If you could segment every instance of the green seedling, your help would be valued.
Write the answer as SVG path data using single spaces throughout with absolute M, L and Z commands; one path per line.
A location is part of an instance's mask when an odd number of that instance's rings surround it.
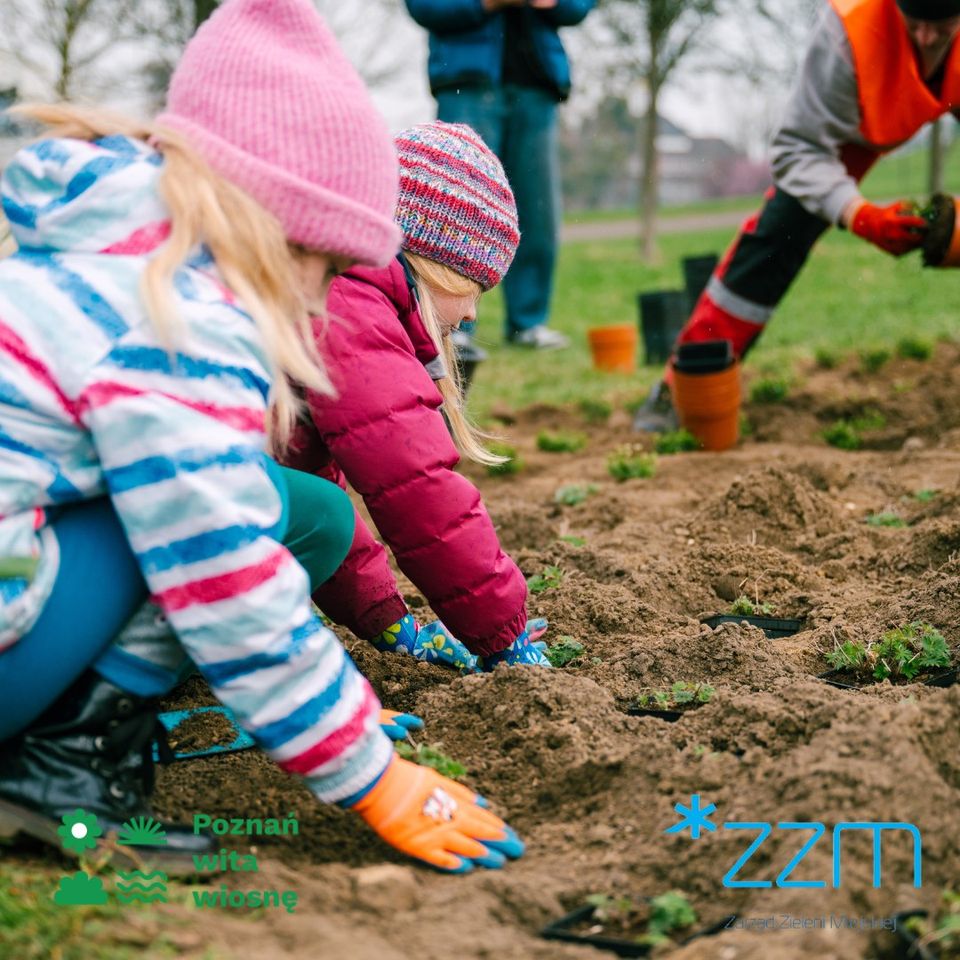
M 612 405 L 605 401 L 587 398 L 580 401 L 578 405 L 580 412 L 589 423 L 604 423 L 608 420 L 612 413 Z
M 827 662 L 836 669 L 867 674 L 879 681 L 889 678 L 911 680 L 921 673 L 930 669 L 950 667 L 952 660 L 952 655 L 947 641 L 935 627 L 923 621 L 914 621 L 908 624 L 885 632 L 879 641 L 868 643 L 861 641 L 847 641 L 826 655 Z
M 912 498 L 919 503 L 928 503 L 936 499 L 939 494 L 939 491 L 935 489 L 921 489 L 912 494 Z
M 884 348 L 874 348 L 861 351 L 859 355 L 861 368 L 866 373 L 877 373 L 891 358 L 891 350 Z
M 752 601 L 744 593 L 735 599 L 729 611 L 732 615 L 749 616 L 771 616 L 774 612 L 774 606 L 770 603 L 765 601 L 761 603 Z
M 559 587 L 563 579 L 563 573 L 562 569 L 556 566 L 548 566 L 542 573 L 531 576 L 527 580 L 528 589 L 530 593 L 537 594 Z
M 675 681 L 668 690 L 657 690 L 642 694 L 636 699 L 636 705 L 642 709 L 667 709 L 694 704 L 704 704 L 710 701 L 715 692 L 715 688 L 706 683 L 695 683 L 684 681 Z
M 576 548 L 583 548 L 586 544 L 586 538 L 574 535 L 567 535 L 559 537 L 559 540 L 569 544 Z
M 913 359 L 921 361 L 927 361 L 932 355 L 933 349 L 932 345 L 929 341 L 915 337 L 904 337 L 899 340 L 897 344 L 897 352 L 900 357 L 908 359 Z
M 960 894 L 949 890 L 944 890 L 941 897 L 942 903 L 941 908 L 933 918 L 928 916 L 908 918 L 904 923 L 907 927 L 934 956 L 941 960 L 960 960 Z
M 653 477 L 656 471 L 656 455 L 645 451 L 640 444 L 627 444 L 619 445 L 608 457 L 607 462 L 608 474 L 620 483 L 630 479 Z
M 827 370 L 836 368 L 839 364 L 841 359 L 840 355 L 835 351 L 825 347 L 820 347 L 815 350 L 814 356 L 814 360 L 817 367 Z
M 885 416 L 879 411 L 875 409 L 868 409 L 858 416 L 850 419 L 850 422 L 854 429 L 860 433 L 864 433 L 883 429 L 886 425 L 887 421 Z
M 490 476 L 505 476 L 517 474 L 523 469 L 524 464 L 514 447 L 500 443 L 489 443 L 488 450 L 495 455 L 507 458 L 504 462 L 486 465 L 486 471 Z
M 553 433 L 542 431 L 537 435 L 537 446 L 541 451 L 554 453 L 569 452 L 576 452 L 580 450 L 586 445 L 587 437 L 582 434 L 574 433 Z
M 582 656 L 585 649 L 583 645 L 570 636 L 562 636 L 547 648 L 546 655 L 552 665 L 557 668 L 562 667 Z
M 701 446 L 700 442 L 695 436 L 685 429 L 679 429 L 674 431 L 666 432 L 658 436 L 655 442 L 654 447 L 656 453 L 666 455 L 699 450 Z
M 678 891 L 671 891 L 653 898 L 650 905 L 651 909 L 647 933 L 641 938 L 641 942 L 653 945 L 661 944 L 670 941 L 676 933 L 686 930 L 697 921 L 697 915 L 686 896 Z
M 590 894 L 584 900 L 594 908 L 593 919 L 601 923 L 624 923 L 634 910 L 634 905 L 631 899 L 627 897 L 615 897 L 605 894 Z
M 433 769 L 442 775 L 455 780 L 461 779 L 467 775 L 467 768 L 444 753 L 439 749 L 439 745 L 428 745 L 406 741 L 400 741 L 394 744 L 395 750 L 402 758 Z
M 851 451 L 860 449 L 862 442 L 860 435 L 850 422 L 842 419 L 837 421 L 822 431 L 822 435 L 828 444 L 837 448 Z
M 584 502 L 591 496 L 597 493 L 599 488 L 593 484 L 586 485 L 567 485 L 559 487 L 554 494 L 554 501 L 565 506 L 576 506 Z
M 866 523 L 871 526 L 877 527 L 900 528 L 906 527 L 907 523 L 897 513 L 890 511 L 886 511 L 867 516 Z
M 771 377 L 758 380 L 751 386 L 750 397 L 751 402 L 761 404 L 774 404 L 783 402 L 789 394 L 789 381 L 784 378 L 775 378 Z

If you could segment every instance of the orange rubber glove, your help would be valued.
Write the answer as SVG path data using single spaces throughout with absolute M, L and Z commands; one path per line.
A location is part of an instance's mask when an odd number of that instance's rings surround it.
M 921 246 L 928 226 L 927 221 L 915 213 L 912 205 L 902 200 L 886 206 L 880 206 L 866 202 L 856 209 L 849 226 L 852 232 L 894 256 L 900 256 Z
M 504 866 L 507 858 L 515 859 L 523 854 L 524 846 L 515 833 L 499 818 L 484 807 L 485 802 L 472 791 L 428 768 L 394 756 L 384 773 L 369 791 L 351 806 L 382 839 L 405 853 L 447 872 L 464 873 L 479 865 L 494 869 Z

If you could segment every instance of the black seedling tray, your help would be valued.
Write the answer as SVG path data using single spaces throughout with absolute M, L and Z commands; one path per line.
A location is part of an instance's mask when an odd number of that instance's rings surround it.
M 896 934 L 901 944 L 901 952 L 897 955 L 907 960 L 938 960 L 937 956 L 925 946 L 919 943 L 919 938 L 905 926 L 904 921 L 916 917 L 928 917 L 927 911 L 921 910 L 897 912 L 892 918 L 896 924 Z
M 849 676 L 849 671 L 841 669 L 833 669 L 817 675 L 817 679 L 820 679 L 829 684 L 840 689 L 859 690 L 873 685 L 875 681 L 859 685 L 842 681 L 840 677 Z M 950 687 L 958 681 L 958 668 L 951 668 L 934 675 L 925 680 L 921 681 L 922 685 L 930 687 Z
M 655 709 L 635 707 L 629 707 L 626 712 L 628 716 L 648 716 L 657 718 L 669 722 L 675 722 L 681 719 L 685 712 L 690 712 L 665 709 Z
M 730 614 L 722 614 L 704 618 L 700 621 L 713 629 L 724 623 L 737 623 L 746 622 L 761 629 L 769 639 L 783 638 L 798 633 L 803 627 L 803 621 L 796 619 L 789 619 Z
M 563 917 L 552 922 L 542 929 L 540 935 L 545 939 L 574 943 L 612 952 L 621 957 L 635 958 L 648 956 L 652 949 L 650 945 L 599 935 L 577 934 L 570 929 L 591 920 L 595 908 L 588 904 L 577 908 Z M 695 933 L 679 942 L 678 946 L 684 945 L 696 939 L 716 934 L 728 925 L 730 918 L 726 917 L 716 923 Z

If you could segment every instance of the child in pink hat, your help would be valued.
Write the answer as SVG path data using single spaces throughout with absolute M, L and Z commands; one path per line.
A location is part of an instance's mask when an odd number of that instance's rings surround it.
M 524 849 L 514 833 L 466 788 L 396 756 L 381 726 L 379 701 L 335 637 L 311 610 L 308 579 L 326 580 L 348 550 L 353 534 L 352 507 L 343 492 L 329 483 L 279 467 L 266 456 L 268 424 L 280 448 L 298 411 L 293 382 L 329 398 L 333 390 L 310 336 L 308 311 L 322 311 L 331 276 L 356 262 L 376 269 L 391 261 L 401 235 L 393 219 L 398 166 L 390 137 L 358 78 L 309 0 L 229 0 L 198 30 L 174 75 L 166 112 L 148 126 L 73 107 L 35 108 L 32 115 L 52 128 L 48 138 L 22 150 L 6 168 L 1 198 L 20 250 L 0 265 L 0 463 L 6 482 L 0 486 L 0 822 L 4 829 L 57 838 L 57 825 L 79 805 L 107 831 L 148 812 L 156 697 L 170 690 L 191 660 L 263 750 L 322 800 L 352 808 L 395 847 L 447 871 L 501 865 Z M 137 858 L 169 870 L 190 869 L 212 840 L 169 824 L 164 847 L 136 849 Z
M 337 573 L 313 593 L 315 601 L 328 616 L 382 649 L 408 653 L 466 671 L 492 668 L 498 664 L 550 666 L 537 639 L 547 626 L 543 620 L 528 623 L 526 583 L 517 565 L 503 550 L 477 488 L 454 469 L 462 453 L 480 463 L 499 462 L 483 447 L 483 438 L 465 418 L 450 334 L 464 321 L 475 320 L 477 298 L 500 281 L 512 261 L 519 239 L 515 201 L 500 162 L 471 128 L 436 121 L 408 129 L 395 138 L 402 172 L 396 218 L 403 232 L 403 253 L 384 268 L 352 268 L 332 283 L 328 321 L 314 327 L 338 395 L 336 401 L 313 390 L 307 394 L 312 424 L 295 435 L 293 464 L 357 489 L 402 570 L 425 596 L 442 621 L 422 628 L 408 611 L 382 548 L 358 515 L 353 547 Z

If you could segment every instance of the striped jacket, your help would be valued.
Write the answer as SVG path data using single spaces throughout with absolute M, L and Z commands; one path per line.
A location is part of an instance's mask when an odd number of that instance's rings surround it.
M 175 275 L 175 303 L 183 324 L 172 353 L 158 340 L 143 310 L 137 286 L 146 260 L 168 233 L 167 214 L 156 189 L 163 158 L 143 143 L 112 136 L 96 143 L 48 139 L 22 150 L 5 170 L 2 185 L 3 206 L 20 251 L 0 263 L 0 650 L 28 631 L 43 607 L 58 572 L 58 548 L 48 513 L 64 504 L 110 494 L 154 599 L 217 694 L 281 767 L 304 776 L 321 799 L 339 800 L 369 785 L 390 759 L 390 744 L 378 728 L 378 701 L 333 634 L 311 612 L 306 574 L 272 534 L 280 519 L 281 501 L 264 468 L 264 422 L 271 375 L 255 325 L 219 281 L 209 255 L 199 250 Z

